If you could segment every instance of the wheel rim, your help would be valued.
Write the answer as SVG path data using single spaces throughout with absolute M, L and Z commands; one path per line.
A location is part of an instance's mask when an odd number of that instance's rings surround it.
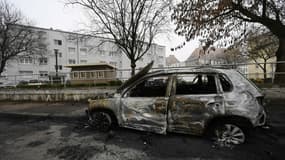
M 245 135 L 241 128 L 235 125 L 231 124 L 224 124 L 224 125 L 215 130 L 216 141 L 217 139 L 218 143 L 229 144 L 241 144 L 245 142 Z
M 102 112 L 97 112 L 92 114 L 92 121 L 91 123 L 94 128 L 99 130 L 102 131 L 108 131 L 110 129 L 112 122 L 110 115 L 106 113 Z

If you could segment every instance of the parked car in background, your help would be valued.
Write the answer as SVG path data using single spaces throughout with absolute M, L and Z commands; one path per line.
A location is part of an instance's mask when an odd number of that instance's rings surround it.
M 12 82 L 0 82 L 0 88 L 14 88 L 18 85 L 16 83 Z
M 245 142 L 247 129 L 265 125 L 266 119 L 266 114 L 263 105 L 263 94 L 257 87 L 238 72 L 232 69 L 221 69 L 205 67 L 190 69 L 173 69 L 149 72 L 152 66 L 151 63 L 134 76 L 124 83 L 118 90 L 116 94 L 106 96 L 98 97 L 93 100 L 89 99 L 89 106 L 87 112 L 89 119 L 91 125 L 98 129 L 105 131 L 109 130 L 112 126 L 117 125 L 128 128 L 164 134 L 168 132 L 174 132 L 198 135 L 202 135 L 206 134 L 218 141 L 230 144 L 240 144 Z

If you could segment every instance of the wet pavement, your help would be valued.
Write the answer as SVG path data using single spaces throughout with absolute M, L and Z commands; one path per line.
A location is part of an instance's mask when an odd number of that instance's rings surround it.
M 155 160 L 166 159 L 193 159 L 197 160 L 204 159 L 244 159 L 255 160 L 284 159 L 283 153 L 285 149 L 285 101 L 279 100 L 268 101 L 267 106 L 273 126 L 269 129 L 258 129 L 251 134 L 246 144 L 234 147 L 222 147 L 211 142 L 203 137 L 169 133 L 166 135 L 162 135 L 120 128 L 117 128 L 107 133 L 100 133 L 87 126 L 85 120 L 74 119 L 74 121 L 67 121 L 64 119 L 51 119 L 47 117 L 20 116 L 16 118 L 7 116 L 0 116 L 0 160 L 5 160 L 9 159 L 13 160 L 22 159 L 20 160 L 64 159 L 68 160 L 103 159 L 110 160 L 116 159 L 120 160 L 143 159 L 151 159 Z M 74 106 L 75 110 L 78 108 Z
M 0 102 L 0 116 L 11 117 L 25 117 L 44 118 L 63 119 L 76 120 L 85 117 L 85 108 L 86 110 L 88 104 L 83 102 L 31 102 Z

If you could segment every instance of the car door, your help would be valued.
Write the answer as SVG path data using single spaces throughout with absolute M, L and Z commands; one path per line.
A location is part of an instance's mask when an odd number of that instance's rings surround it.
M 168 129 L 169 131 L 199 135 L 203 133 L 206 121 L 215 115 L 224 113 L 224 106 L 223 97 L 218 86 L 215 74 L 208 74 L 202 73 L 200 74 L 187 74 L 177 75 L 177 77 L 174 81 L 174 93 L 171 97 L 169 106 L 168 121 Z
M 125 93 L 121 99 L 121 109 L 123 125 L 124 127 L 153 132 L 164 134 L 166 133 L 167 124 L 166 119 L 166 115 L 171 86 L 173 79 L 166 76 L 161 76 L 157 77 L 151 77 L 141 81 L 132 87 Z

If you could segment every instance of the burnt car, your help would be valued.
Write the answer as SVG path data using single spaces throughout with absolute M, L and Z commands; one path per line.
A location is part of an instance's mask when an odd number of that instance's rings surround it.
M 246 138 L 246 132 L 248 129 L 264 125 L 266 121 L 266 113 L 262 104 L 263 96 L 262 92 L 250 81 L 245 78 L 242 74 L 232 69 L 223 69 L 204 67 L 189 69 L 172 69 L 149 72 L 152 66 L 152 62 L 127 81 L 120 87 L 115 94 L 98 97 L 94 100 L 89 99 L 89 106 L 87 112 L 89 119 L 91 125 L 102 131 L 106 131 L 116 125 L 123 127 L 163 134 L 170 132 L 174 132 L 197 135 L 209 135 L 216 140 L 232 144 L 240 144 L 245 142 Z

